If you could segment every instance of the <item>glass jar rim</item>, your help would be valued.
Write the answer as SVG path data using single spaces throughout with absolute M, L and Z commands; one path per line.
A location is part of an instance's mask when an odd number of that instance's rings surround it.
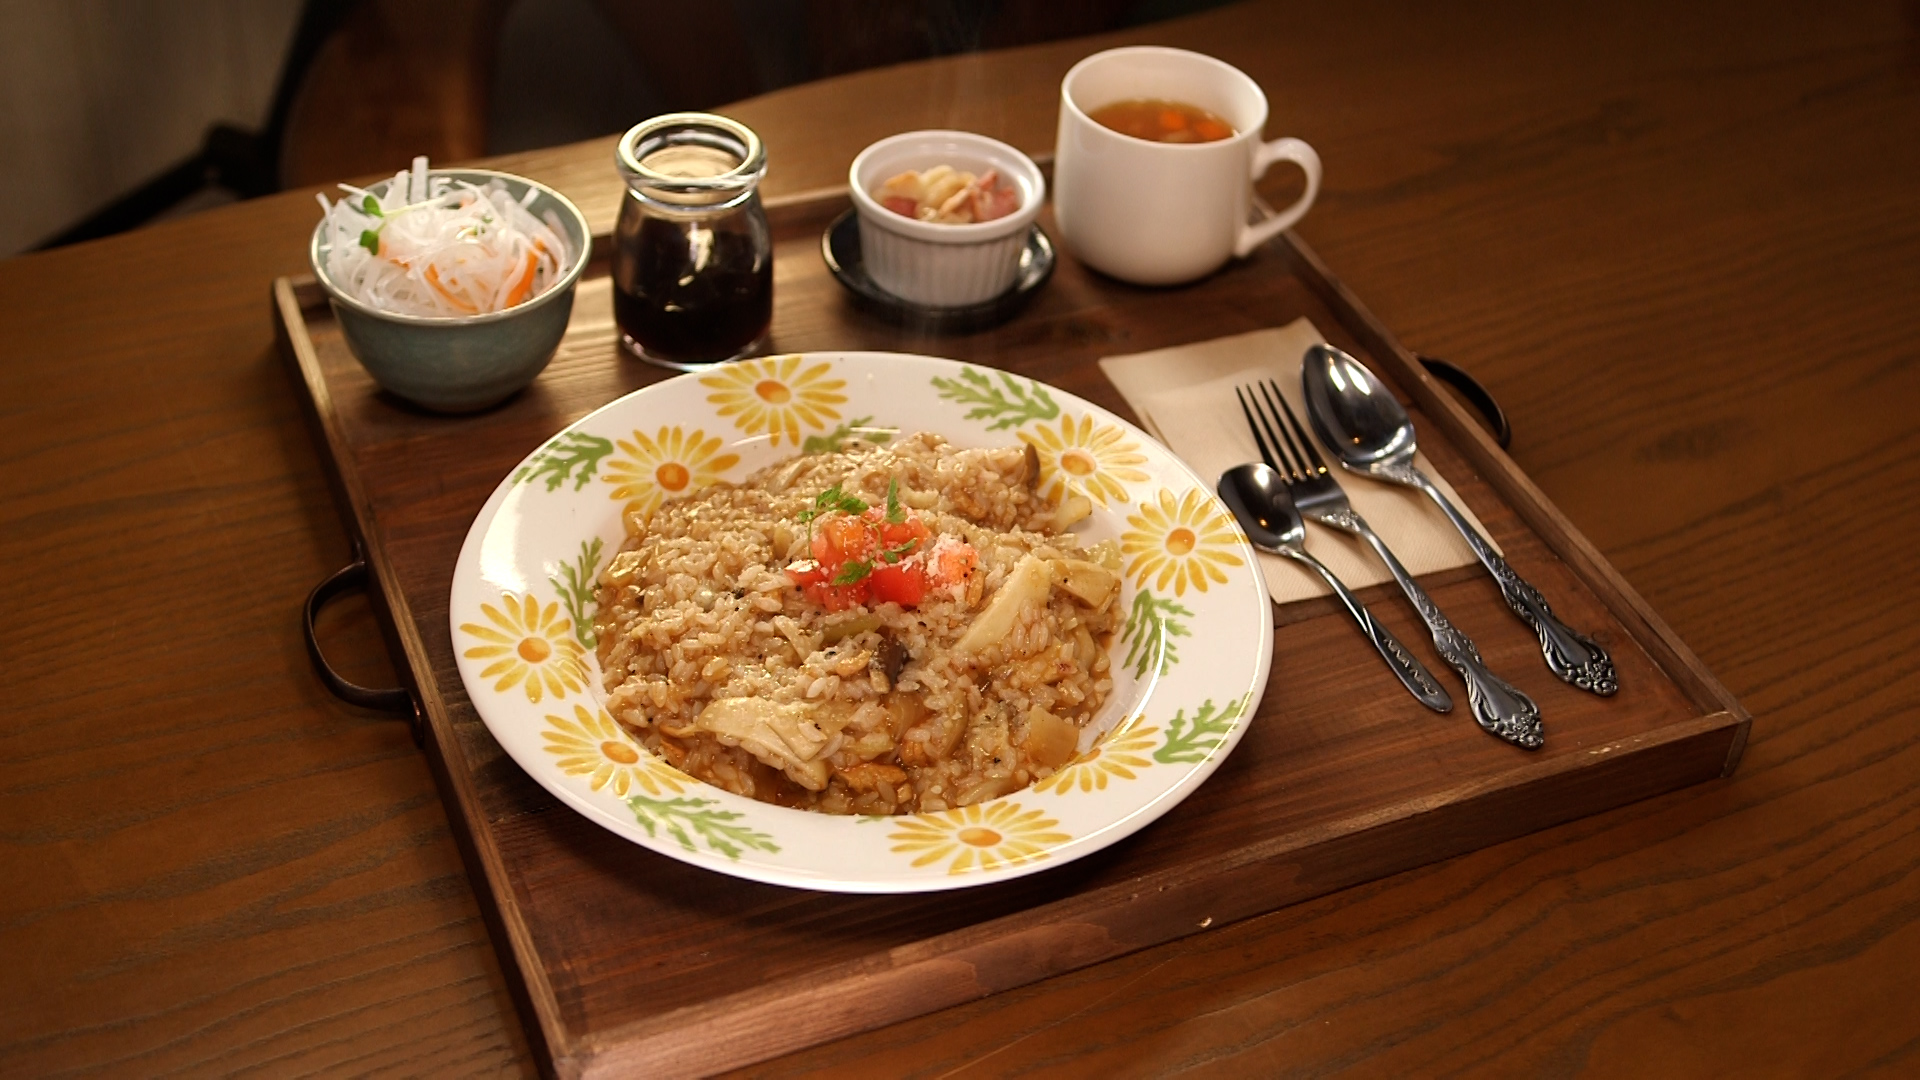
M 755 189 L 766 171 L 766 148 L 756 133 L 741 123 L 717 114 L 687 112 L 659 115 L 630 128 L 619 142 L 615 160 L 630 190 L 644 197 L 668 196 L 669 201 L 680 204 L 726 201 Z M 670 145 L 703 145 L 723 151 L 738 159 L 734 167 L 706 176 L 673 175 L 648 167 L 647 160 L 659 149 Z

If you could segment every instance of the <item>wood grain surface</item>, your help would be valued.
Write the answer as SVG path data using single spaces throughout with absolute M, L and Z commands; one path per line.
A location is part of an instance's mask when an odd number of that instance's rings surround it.
M 1076 58 L 1109 41 L 1154 41 L 1211 51 L 1251 72 L 1275 102 L 1267 133 L 1305 137 L 1327 161 L 1327 188 L 1299 231 L 1409 346 L 1465 364 L 1491 386 L 1517 422 L 1512 456 L 1755 715 L 1739 774 L 763 1065 L 756 1075 L 1253 1074 L 1911 1075 L 1920 1056 L 1912 972 L 1920 967 L 1920 673 L 1914 528 L 1920 525 L 1920 183 L 1920 12 L 1910 3 L 1536 5 L 1480 0 L 1463 6 L 1250 4 L 1113 37 L 910 65 L 793 89 L 730 109 L 769 140 L 772 193 L 832 185 L 871 137 L 935 123 L 984 130 L 1038 151 L 1051 143 L 1057 79 Z M 347 542 L 292 384 L 275 352 L 267 283 L 301 269 L 313 203 L 296 191 L 119 238 L 0 263 L 0 556 L 9 566 L 0 654 L 10 696 L 0 726 L 0 1044 L 9 1074 L 520 1074 L 533 1064 L 424 761 L 401 725 L 333 702 L 308 670 L 294 614 L 306 590 L 345 559 Z M 605 141 L 506 162 L 563 187 L 604 225 L 618 194 Z M 349 609 L 327 626 L 329 651 L 367 682 L 391 677 L 370 618 Z

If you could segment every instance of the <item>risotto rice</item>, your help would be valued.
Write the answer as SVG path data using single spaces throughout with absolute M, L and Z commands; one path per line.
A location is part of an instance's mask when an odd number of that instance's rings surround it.
M 1121 620 L 1118 550 L 1109 542 L 1084 549 L 1066 528 L 1091 509 L 1078 495 L 1052 505 L 1035 493 L 1036 463 L 1030 448 L 959 449 L 924 432 L 881 446 L 851 441 L 832 453 L 804 455 L 627 518 L 627 540 L 600 579 L 596 625 L 609 712 L 644 744 L 697 779 L 757 800 L 837 814 L 888 814 L 933 811 L 983 802 L 1047 777 L 1073 757 L 1081 734 L 1113 688 L 1107 644 Z

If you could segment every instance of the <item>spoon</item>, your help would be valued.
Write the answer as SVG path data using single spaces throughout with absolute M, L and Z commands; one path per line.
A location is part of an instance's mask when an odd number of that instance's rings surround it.
M 1305 563 L 1323 578 L 1398 679 L 1415 698 L 1430 709 L 1444 713 L 1452 709 L 1452 699 L 1415 656 L 1410 653 L 1385 625 L 1375 621 L 1366 607 L 1328 568 L 1304 549 L 1305 524 L 1285 484 L 1274 470 L 1262 463 L 1250 463 L 1232 468 L 1219 479 L 1218 492 L 1256 548 Z
M 1617 692 L 1618 684 L 1613 662 L 1605 650 L 1591 639 L 1569 628 L 1554 616 L 1541 593 L 1518 575 L 1432 481 L 1413 464 L 1416 447 L 1415 430 L 1405 410 L 1370 370 L 1342 350 L 1328 345 L 1315 345 L 1304 354 L 1302 374 L 1310 421 L 1319 437 L 1348 470 L 1422 491 L 1438 505 L 1496 581 L 1509 608 L 1537 633 L 1546 664 L 1557 678 L 1602 697 Z

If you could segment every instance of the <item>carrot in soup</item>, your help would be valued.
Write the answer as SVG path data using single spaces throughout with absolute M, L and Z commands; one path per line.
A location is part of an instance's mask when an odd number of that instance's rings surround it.
M 1201 108 L 1185 103 L 1156 99 L 1132 99 L 1113 103 L 1091 111 L 1088 115 L 1096 122 L 1121 134 L 1150 141 L 1173 143 L 1197 143 L 1225 140 L 1234 134 L 1233 127 L 1223 119 Z

